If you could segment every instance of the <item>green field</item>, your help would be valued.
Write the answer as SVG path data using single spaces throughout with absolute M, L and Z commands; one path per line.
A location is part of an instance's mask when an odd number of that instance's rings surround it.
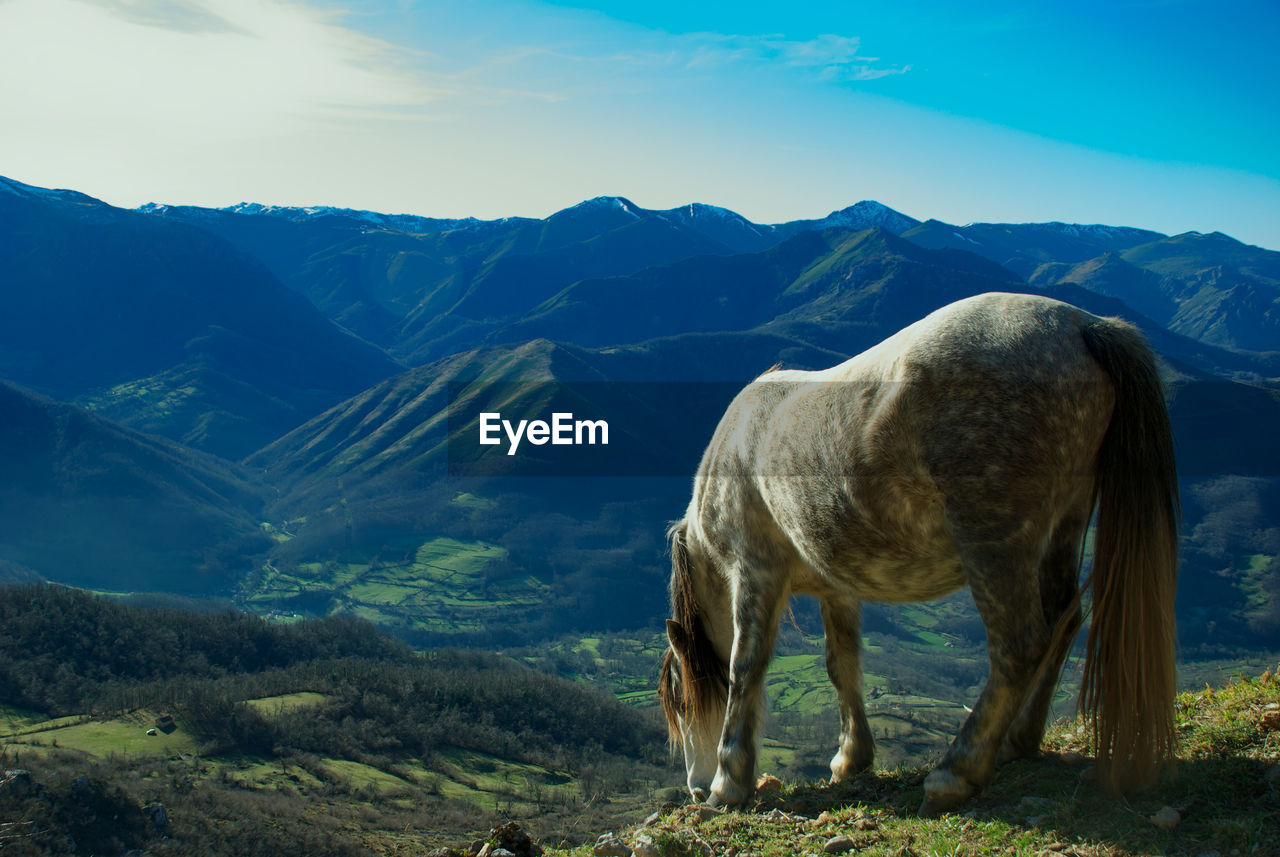
M 406 797 L 416 791 L 415 784 L 399 777 L 370 766 L 353 761 L 324 758 L 320 760 L 320 766 L 326 771 L 352 788 L 357 790 L 366 789 L 371 790 L 383 796 L 394 797 Z
M 539 802 L 551 802 L 576 793 L 578 785 L 567 773 L 552 771 L 536 765 L 505 760 L 488 754 L 455 748 L 448 748 L 437 754 L 445 763 L 442 768 L 443 777 L 436 776 L 435 783 L 442 794 L 495 810 L 504 809 L 524 812 L 535 811 Z
M 313 692 L 299 692 L 289 694 L 266 697 L 247 701 L 245 703 L 267 717 L 298 709 L 318 705 L 326 701 L 329 697 L 324 694 Z
M 488 812 L 536 812 L 540 803 L 563 800 L 577 793 L 578 784 L 569 774 L 460 748 L 443 748 L 429 766 L 416 759 L 403 760 L 389 772 L 352 760 L 323 757 L 307 768 L 277 760 L 241 755 L 200 757 L 200 741 L 179 724 L 172 733 L 146 734 L 155 726 L 156 713 L 142 710 L 107 718 L 78 716 L 50 719 L 15 708 L 0 706 L 0 751 L 10 764 L 41 757 L 55 749 L 75 751 L 97 759 L 190 759 L 204 778 L 215 777 L 251 790 L 266 789 L 321 792 L 336 785 L 348 793 L 371 794 L 396 802 L 417 803 L 431 794 L 464 801 Z M 328 697 L 320 693 L 302 692 L 245 701 L 267 717 L 308 706 L 323 704 Z
M 242 594 L 242 601 L 249 610 L 282 619 L 293 615 L 338 614 L 356 615 L 376 623 L 447 635 L 477 632 L 507 616 L 512 608 L 529 608 L 541 602 L 548 586 L 536 577 L 496 578 L 489 572 L 490 564 L 506 558 L 506 548 L 490 543 L 440 537 L 385 548 L 376 553 L 323 562 L 302 563 L 286 570 L 267 563 Z M 461 494 L 456 500 L 482 509 L 484 499 Z
M 74 750 L 99 758 L 115 754 L 134 756 L 192 754 L 198 750 L 198 741 L 180 727 L 168 734 L 158 730 L 154 736 L 146 733 L 156 725 L 156 713 L 139 711 L 110 718 L 95 718 L 76 716 L 34 721 L 22 714 L 15 715 L 12 709 L 0 709 L 4 713 L 0 721 L 9 725 L 20 724 L 16 729 L 9 729 L 0 735 L 0 745 L 9 754 L 34 753 L 38 755 L 46 750 L 54 748 Z

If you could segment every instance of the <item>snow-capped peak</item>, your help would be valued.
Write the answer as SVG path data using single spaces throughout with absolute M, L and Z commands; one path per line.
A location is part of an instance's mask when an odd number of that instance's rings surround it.
M 1101 224 L 1087 224 L 1056 222 L 1041 223 L 1044 228 L 1059 232 L 1073 237 L 1095 239 L 1111 239 L 1122 238 L 1141 233 L 1146 231 L 1130 227 L 1120 227 Z
M 215 218 L 225 214 L 276 218 L 301 223 L 330 218 L 357 222 L 367 229 L 385 229 L 418 234 L 443 232 L 458 229 L 473 230 L 523 220 L 525 218 L 503 218 L 495 220 L 481 220 L 473 217 L 463 218 L 436 218 L 407 214 L 386 214 L 372 211 L 326 206 L 313 206 L 305 207 L 266 205 L 258 203 L 241 202 L 235 205 L 214 209 L 148 203 L 137 209 L 144 213 L 160 215 L 178 215 L 185 219 L 204 219 Z
M 712 221 L 738 225 L 750 226 L 756 229 L 766 229 L 770 227 L 760 227 L 738 213 L 722 207 L 701 203 L 693 203 L 661 212 L 664 217 L 684 223 L 705 222 Z
M 390 214 L 330 206 L 308 206 L 304 207 L 265 205 L 258 203 L 242 202 L 219 210 L 235 214 L 272 217 L 298 222 L 310 221 L 331 217 L 361 221 L 376 226 L 404 231 L 431 232 L 448 230 L 466 222 L 478 222 L 470 218 L 462 220 L 424 217 L 406 214 Z
M 920 223 L 916 220 L 876 201 L 864 200 L 853 205 L 831 213 L 816 223 L 816 228 L 829 228 L 836 227 L 860 230 L 881 227 L 895 234 L 901 234 Z
M 645 210 L 640 208 L 626 198 L 618 196 L 599 196 L 582 202 L 556 213 L 556 214 L 577 213 L 585 213 L 601 211 L 620 211 L 639 219 L 644 215 Z
M 722 207 L 700 203 L 692 203 L 674 210 L 686 214 L 689 219 L 705 218 L 737 221 L 746 219 L 737 213 Z

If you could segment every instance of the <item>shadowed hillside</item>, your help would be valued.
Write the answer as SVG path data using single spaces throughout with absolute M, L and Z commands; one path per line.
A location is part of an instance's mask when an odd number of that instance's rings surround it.
M 229 593 L 247 568 L 258 562 L 271 543 L 259 526 L 267 492 L 248 472 L 231 463 L 170 441 L 129 430 L 74 406 L 57 403 L 0 380 L 0 510 L 0 559 L 57 581 L 95 589 L 159 591 L 192 594 Z
M 63 400 L 77 400 L 130 427 L 163 435 L 236 460 L 329 406 L 396 371 L 397 366 L 380 351 L 340 330 L 304 299 L 283 287 L 257 262 L 204 230 L 112 207 L 83 195 L 61 195 L 0 179 L 0 377 Z

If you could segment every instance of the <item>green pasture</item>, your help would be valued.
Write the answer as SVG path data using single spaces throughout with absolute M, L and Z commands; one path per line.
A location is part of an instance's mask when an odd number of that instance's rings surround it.
M 370 789 L 381 795 L 390 797 L 407 796 L 417 791 L 414 784 L 402 778 L 362 763 L 346 760 L 324 758 L 319 762 L 322 768 L 352 789 Z
M 493 808 L 513 806 L 525 809 L 535 808 L 539 795 L 549 802 L 577 790 L 576 781 L 566 773 L 553 771 L 537 765 L 511 761 L 477 751 L 459 748 L 447 748 L 436 754 L 444 762 L 441 772 L 445 779 L 437 779 L 436 784 L 443 795 L 467 800 L 479 806 Z
M 460 492 L 449 502 L 453 505 L 465 508 L 484 510 L 492 508 L 496 505 L 496 501 L 491 499 L 482 497 L 468 492 Z
M 373 554 L 346 556 L 340 560 L 302 563 L 290 568 L 278 568 L 269 562 L 256 577 L 252 589 L 241 594 L 246 607 L 260 613 L 314 613 L 320 603 L 324 613 L 356 615 L 378 624 L 394 624 L 437 633 L 452 634 L 478 631 L 509 614 L 511 607 L 529 608 L 541 602 L 548 586 L 533 576 L 497 579 L 486 573 L 491 563 L 507 557 L 506 549 L 490 542 L 461 540 L 444 536 L 386 547 Z M 478 504 L 482 499 L 467 495 L 463 503 Z
M 326 757 L 307 764 L 311 770 L 287 761 L 240 755 L 202 758 L 201 777 L 215 776 L 250 789 L 289 789 L 320 792 L 333 783 L 350 792 L 373 791 L 383 798 L 420 800 L 426 792 L 465 801 L 487 811 L 536 811 L 539 801 L 551 802 L 576 794 L 577 782 L 568 774 L 467 749 L 445 748 L 437 754 L 430 767 L 418 760 L 406 760 L 388 772 L 356 761 Z M 31 754 L 38 757 L 55 749 L 80 752 L 92 758 L 198 757 L 199 741 L 180 725 L 170 734 L 146 735 L 155 725 L 156 713 L 141 710 L 106 719 L 74 716 L 51 719 L 17 708 L 0 706 L 0 753 L 11 763 Z M 328 697 L 320 693 L 300 692 L 245 701 L 268 718 L 298 708 L 323 704 Z
M 199 393 L 196 387 L 188 385 L 172 388 L 161 377 L 150 377 L 116 385 L 99 394 L 81 397 L 78 403 L 90 410 L 102 410 L 121 406 L 127 402 L 131 412 L 150 419 L 166 417 L 185 406 L 187 401 Z
M 304 691 L 295 693 L 246 700 L 245 704 L 253 708 L 265 716 L 269 717 L 302 708 L 320 705 L 330 697 L 322 693 Z
M 155 726 L 156 714 L 145 711 L 137 711 L 107 719 L 90 718 L 83 716 L 67 717 L 41 721 L 29 721 L 1 736 L 0 741 L 8 752 L 39 751 L 54 748 L 76 750 L 91 756 L 102 758 L 115 754 L 133 756 L 196 753 L 199 741 L 180 727 L 171 733 L 158 732 L 148 736 L 147 731 Z

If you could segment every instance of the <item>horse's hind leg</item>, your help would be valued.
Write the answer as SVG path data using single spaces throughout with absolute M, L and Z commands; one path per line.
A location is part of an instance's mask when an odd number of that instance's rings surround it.
M 763 573 L 754 575 L 740 571 L 729 577 L 738 581 L 731 596 L 734 624 L 734 635 L 729 668 L 729 688 L 724 724 L 718 750 L 718 769 L 712 784 L 709 804 L 722 806 L 742 805 L 753 796 L 755 785 L 755 768 L 763 706 L 763 684 L 776 637 L 781 607 L 786 597 L 786 584 L 782 578 Z
M 832 782 L 841 781 L 869 767 L 874 757 L 874 740 L 867 723 L 862 690 L 862 677 L 860 661 L 860 602 L 831 599 L 822 599 L 821 604 L 826 640 L 826 664 L 828 673 L 838 697 L 841 722 L 839 750 L 831 762 Z
M 1083 538 L 1088 519 L 1087 514 L 1066 520 L 1056 528 L 1050 547 L 1040 564 L 1040 593 L 1045 622 L 1053 630 L 1060 620 L 1066 623 L 1052 641 L 1053 648 L 1043 660 L 1024 704 L 1007 733 L 997 758 L 999 764 L 1018 758 L 1035 757 L 1039 754 L 1051 704 L 1063 662 L 1071 648 L 1081 624 L 1081 611 L 1076 596 Z
M 1022 708 L 1035 673 L 1048 647 L 1050 631 L 1040 610 L 1028 610 L 1028 605 L 1040 604 L 1037 570 L 1041 551 L 1040 545 L 1014 542 L 974 542 L 961 546 L 961 555 L 976 605 L 987 629 L 990 673 L 986 686 L 947 754 L 925 781 L 925 798 L 919 812 L 931 816 L 959 805 L 986 784 L 994 773 L 996 753 L 1015 717 Z

